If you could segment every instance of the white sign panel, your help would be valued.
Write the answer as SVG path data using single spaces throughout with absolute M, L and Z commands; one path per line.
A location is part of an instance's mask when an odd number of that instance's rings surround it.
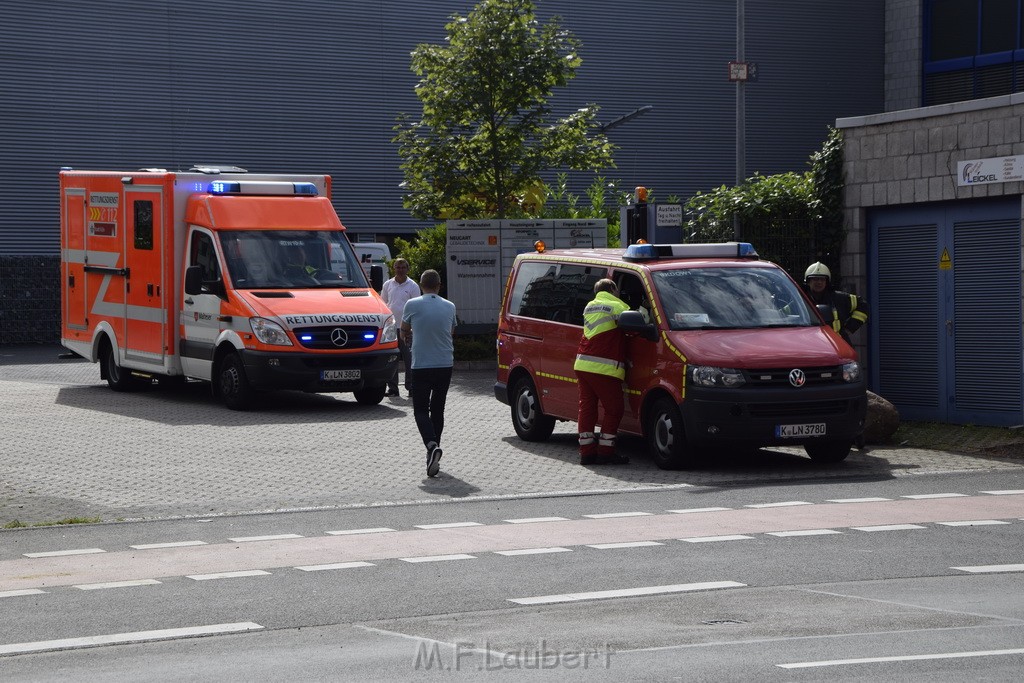
M 1024 180 L 1024 155 L 1017 155 L 1013 156 L 964 161 L 958 162 L 957 169 L 957 186 L 964 186 L 1019 181 Z
M 562 249 L 591 248 L 602 248 L 607 246 L 607 219 L 557 219 L 552 221 L 553 225 L 553 248 Z
M 683 215 L 682 205 L 678 204 L 656 204 L 656 227 L 681 227 Z
M 447 276 L 446 283 L 448 298 L 455 303 L 460 324 L 496 324 L 504 283 L 500 276 L 500 220 L 488 221 L 448 221 L 446 234 Z

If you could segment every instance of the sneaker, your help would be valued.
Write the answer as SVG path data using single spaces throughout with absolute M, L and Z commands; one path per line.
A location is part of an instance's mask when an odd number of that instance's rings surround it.
M 439 462 L 442 456 L 442 449 L 439 447 L 434 447 L 428 456 L 427 467 L 427 473 L 428 477 L 433 477 L 437 475 L 439 471 Z

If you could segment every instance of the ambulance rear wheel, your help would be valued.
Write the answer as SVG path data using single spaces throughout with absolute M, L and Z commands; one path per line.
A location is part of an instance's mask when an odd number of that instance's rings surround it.
M 386 385 L 382 385 L 375 387 L 368 387 L 354 392 L 354 396 L 359 404 L 366 405 L 377 405 L 382 401 L 387 389 Z
M 105 352 L 103 357 L 104 373 L 109 387 L 115 391 L 123 392 L 135 390 L 139 385 L 138 380 L 132 376 L 131 372 L 117 364 L 115 351 L 110 343 L 105 344 Z
M 242 361 L 236 354 L 232 353 L 223 358 L 220 364 L 218 375 L 218 388 L 221 399 L 228 408 L 234 410 L 246 410 L 252 405 L 254 393 L 246 377 Z
M 656 465 L 662 469 L 670 470 L 683 468 L 693 460 L 692 455 L 687 447 L 681 414 L 676 404 L 670 399 L 663 397 L 656 400 L 648 414 L 646 434 L 649 447 Z
M 540 407 L 536 389 L 530 378 L 525 376 L 516 381 L 511 396 L 511 410 L 513 425 L 518 436 L 525 441 L 544 441 L 548 439 L 553 431 L 555 424 L 555 419 L 543 413 Z

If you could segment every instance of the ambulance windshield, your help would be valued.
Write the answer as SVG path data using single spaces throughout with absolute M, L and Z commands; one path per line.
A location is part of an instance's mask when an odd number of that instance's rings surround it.
M 781 270 L 767 268 L 713 267 L 709 268 L 690 268 L 654 272 L 654 282 L 671 328 L 675 330 L 714 329 L 749 329 L 769 327 L 819 325 L 820 321 L 810 309 L 794 282 Z
M 226 261 L 229 279 L 235 289 L 364 288 L 368 287 L 367 279 L 350 244 L 341 231 L 280 230 L 253 230 L 249 231 L 225 231 L 218 234 Z

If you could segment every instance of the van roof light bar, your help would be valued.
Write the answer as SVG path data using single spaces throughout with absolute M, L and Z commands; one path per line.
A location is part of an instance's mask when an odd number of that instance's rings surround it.
M 260 181 L 234 181 L 215 181 L 208 183 L 204 189 L 211 194 L 222 195 L 291 195 L 318 196 L 317 186 L 310 182 Z
M 628 246 L 623 257 L 627 261 L 637 261 L 660 260 L 687 258 L 742 258 L 759 259 L 758 255 L 752 244 L 744 242 L 727 242 L 723 243 L 663 244 L 633 244 Z

